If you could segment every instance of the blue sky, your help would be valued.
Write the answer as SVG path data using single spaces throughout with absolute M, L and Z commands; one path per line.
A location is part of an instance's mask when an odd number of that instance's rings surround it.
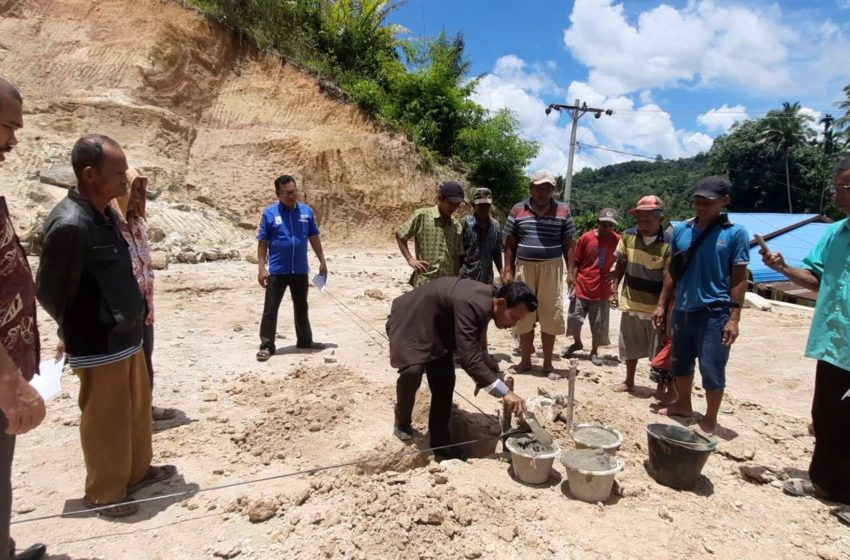
M 473 75 L 482 75 L 474 98 L 488 109 L 511 108 L 519 117 L 521 134 L 541 142 L 541 152 L 530 167 L 547 167 L 560 174 L 566 167 L 568 117 L 554 114 L 546 119 L 543 110 L 549 103 L 566 103 L 578 98 L 592 106 L 614 109 L 614 115 L 596 120 L 590 114 L 581 119 L 578 137 L 581 144 L 575 168 L 593 167 L 634 158 L 590 146 L 668 158 L 685 157 L 708 149 L 713 139 L 738 120 L 759 116 L 787 101 L 798 101 L 815 119 L 827 112 L 839 114 L 833 103 L 842 98 L 842 87 L 850 83 L 850 0 L 824 0 L 769 2 L 700 1 L 596 0 L 407 0 L 390 18 L 408 29 L 411 37 L 463 32 Z

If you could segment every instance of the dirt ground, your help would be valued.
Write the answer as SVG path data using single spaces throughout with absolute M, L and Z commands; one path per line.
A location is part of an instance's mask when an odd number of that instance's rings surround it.
M 775 480 L 804 473 L 813 444 L 805 426 L 813 381 L 813 362 L 802 358 L 809 316 L 745 309 L 741 337 L 731 353 L 728 396 L 722 408 L 722 438 L 694 491 L 676 491 L 656 484 L 642 465 L 648 454 L 644 425 L 660 419 L 649 412 L 651 390 L 645 363 L 639 367 L 639 392 L 632 396 L 612 393 L 608 386 L 620 380 L 624 370 L 613 358 L 602 368 L 580 360 L 575 421 L 599 421 L 623 431 L 626 440 L 619 454 L 627 462 L 612 498 L 603 504 L 587 504 L 571 498 L 563 468 L 557 461 L 550 482 L 536 487 L 516 482 L 503 455 L 494 454 L 496 423 L 460 399 L 452 421 L 455 437 L 479 439 L 468 463 L 438 465 L 391 437 L 394 372 L 389 366 L 382 332 L 391 299 L 404 291 L 408 272 L 395 251 L 329 248 L 330 283 L 327 292 L 310 291 L 311 317 L 316 340 L 332 344 L 330 349 L 309 354 L 295 351 L 289 301 L 281 307 L 278 354 L 265 364 L 254 361 L 262 299 L 254 265 L 234 261 L 172 266 L 157 279 L 156 404 L 179 408 L 185 414 L 177 421 L 157 426 L 154 437 L 155 461 L 177 464 L 180 478 L 138 494 L 137 498 L 167 495 L 277 476 L 318 467 L 372 458 L 373 462 L 147 502 L 139 514 L 123 521 L 107 521 L 89 515 L 12 525 L 18 543 L 46 542 L 53 559 L 350 558 L 562 558 L 566 559 L 639 558 L 850 558 L 850 531 L 830 516 L 827 503 L 784 496 Z M 81 508 L 84 471 L 78 436 L 77 381 L 69 374 L 62 380 L 65 394 L 51 400 L 45 425 L 18 440 L 14 477 L 15 522 Z M 567 381 L 552 382 L 534 372 L 516 376 L 517 392 L 529 398 L 542 389 L 566 392 Z M 499 403 L 485 394 L 473 397 L 473 382 L 459 370 L 457 390 L 488 414 L 496 411 Z M 491 332 L 491 348 L 507 367 L 516 360 L 508 332 Z M 422 387 L 414 421 L 424 432 L 427 426 L 428 387 Z M 573 447 L 564 423 L 549 424 L 562 448 Z M 741 467 L 766 466 L 762 484 L 743 478 Z M 41 324 L 45 348 L 53 347 L 52 325 Z M 615 341 L 619 314 L 613 313 L 611 333 Z M 604 350 L 614 357 L 615 345 Z

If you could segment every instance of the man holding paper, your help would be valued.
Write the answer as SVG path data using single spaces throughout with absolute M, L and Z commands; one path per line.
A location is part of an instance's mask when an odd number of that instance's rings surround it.
M 11 473 L 16 435 L 23 434 L 38 426 L 45 417 L 45 407 L 43 399 L 29 382 L 39 368 L 39 335 L 37 330 L 35 288 L 27 258 L 13 227 L 4 196 L 0 196 L 0 264 L 0 323 L 0 425 L 0 554 L 9 558 L 30 559 L 43 558 L 46 548 L 39 543 L 15 556 L 15 543 L 10 537 L 10 523 L 12 499 Z M 5 161 L 5 157 L 18 143 L 15 132 L 23 126 L 22 97 L 15 87 L 0 76 L 0 162 Z
M 275 180 L 274 187 L 279 200 L 265 209 L 261 217 L 257 233 L 258 247 L 258 282 L 265 290 L 264 308 L 260 328 L 260 348 L 256 355 L 257 361 L 267 361 L 276 349 L 275 340 L 279 308 L 286 289 L 290 288 L 293 302 L 297 349 L 324 349 L 325 345 L 314 341 L 309 320 L 307 295 L 309 287 L 307 248 L 309 242 L 320 263 L 319 274 L 325 281 L 328 273 L 317 222 L 312 207 L 298 201 L 298 190 L 296 180 L 291 175 L 282 175 Z

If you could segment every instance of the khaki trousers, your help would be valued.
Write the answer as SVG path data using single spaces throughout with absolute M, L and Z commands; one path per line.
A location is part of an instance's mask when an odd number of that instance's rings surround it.
M 108 365 L 73 370 L 80 380 L 79 404 L 81 411 L 80 432 L 81 442 L 87 473 L 85 487 L 86 500 L 98 505 L 114 503 L 127 497 L 128 487 L 141 481 L 149 468 L 152 458 L 151 388 L 144 355 L 141 350 L 126 359 Z
M 531 332 L 536 322 L 540 323 L 541 331 L 546 334 L 553 335 L 562 335 L 565 331 L 565 325 L 562 300 L 564 268 L 563 258 L 539 262 L 517 260 L 516 267 L 516 280 L 526 283 L 536 294 L 538 301 L 538 307 L 536 311 L 528 314 L 514 326 L 513 333 L 518 336 Z

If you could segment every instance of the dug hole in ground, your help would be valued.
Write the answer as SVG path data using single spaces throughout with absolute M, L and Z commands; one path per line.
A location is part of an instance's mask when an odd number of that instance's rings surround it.
M 646 424 L 660 420 L 648 410 L 653 392 L 645 361 L 639 367 L 635 395 L 614 394 L 608 386 L 622 380 L 625 368 L 608 359 L 602 368 L 580 359 L 575 422 L 600 422 L 625 434 L 618 456 L 627 462 L 605 504 L 589 504 L 571 498 L 560 461 L 548 483 L 530 487 L 512 479 L 507 455 L 494 455 L 499 430 L 494 421 L 458 398 L 452 425 L 457 440 L 479 439 L 467 463 L 440 466 L 391 437 L 395 371 L 390 367 L 382 333 L 392 298 L 404 292 L 409 271 L 395 249 L 366 250 L 329 247 L 329 292 L 310 291 L 310 315 L 316 340 L 332 344 L 328 351 L 296 353 L 288 296 L 280 310 L 278 354 L 265 363 L 255 362 L 263 297 L 253 264 L 232 261 L 173 266 L 157 275 L 156 375 L 155 404 L 182 409 L 186 416 L 158 427 L 154 436 L 155 462 L 177 464 L 180 478 L 139 493 L 138 498 L 227 484 L 372 457 L 371 463 L 143 504 L 140 514 L 118 523 L 89 516 L 13 525 L 13 534 L 19 543 L 46 542 L 54 559 L 340 558 L 772 558 L 849 558 L 850 532 L 830 516 L 827 504 L 782 495 L 780 480 L 805 474 L 814 440 L 806 432 L 815 363 L 802 357 L 811 317 L 803 312 L 744 310 L 739 339 L 732 352 L 718 448 L 693 491 L 677 491 L 658 485 L 643 469 L 647 453 Z M 79 445 L 76 379 L 65 375 L 62 395 L 50 401 L 47 420 L 39 429 L 17 440 L 14 521 L 79 509 L 85 471 Z M 548 381 L 537 368 L 529 375 L 515 375 L 517 393 L 531 398 L 539 389 L 565 393 L 568 381 Z M 490 346 L 505 368 L 516 362 L 509 333 L 490 328 Z M 473 382 L 459 369 L 457 390 L 487 413 L 495 413 L 500 404 L 482 393 L 473 398 Z M 426 432 L 429 393 L 423 382 L 414 417 L 415 426 Z M 545 423 L 563 449 L 575 447 L 563 422 Z M 53 348 L 55 328 L 42 316 L 43 348 Z M 619 313 L 612 313 L 611 338 L 616 341 Z M 703 391 L 697 390 L 694 406 L 703 411 Z M 601 349 L 604 355 L 617 355 L 613 346 Z

